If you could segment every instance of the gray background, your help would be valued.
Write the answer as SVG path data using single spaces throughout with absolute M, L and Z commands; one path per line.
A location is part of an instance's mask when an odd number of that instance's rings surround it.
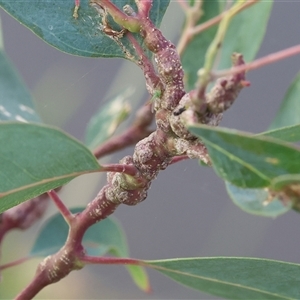
M 121 206 L 114 215 L 121 221 L 127 234 L 132 257 L 144 259 L 159 259 L 172 257 L 213 256 L 245 256 L 269 258 L 299 263 L 299 215 L 293 211 L 274 219 L 270 219 L 249 215 L 237 208 L 227 196 L 223 183 L 209 168 L 199 167 L 196 160 L 179 163 L 162 172 L 153 184 L 146 201 L 135 207 Z M 140 71 L 131 66 L 133 72 L 124 70 L 118 75 L 121 81 L 120 85 L 114 85 L 113 78 L 123 62 L 119 59 L 90 59 L 71 56 L 60 52 L 46 44 L 17 22 L 1 11 L 1 16 L 4 34 L 5 49 L 34 95 L 38 107 L 46 122 L 60 126 L 78 138 L 83 139 L 84 129 L 91 115 L 105 97 L 111 83 L 111 88 L 129 85 L 138 85 L 143 86 L 133 74 L 137 71 L 137 77 L 142 77 Z M 149 271 L 153 291 L 151 295 L 147 295 L 135 288 L 123 267 L 90 266 L 79 272 L 74 272 L 61 282 L 45 289 L 36 299 L 56 298 L 139 299 L 217 299 L 186 288 L 155 272 Z M 244 90 L 235 105 L 224 116 L 222 126 L 253 132 L 260 132 L 267 128 L 275 114 L 289 84 L 300 69 L 300 55 L 249 73 L 248 78 L 251 82 L 251 87 Z M 265 39 L 259 52 L 258 57 L 298 44 L 300 33 L 300 1 L 275 1 L 272 14 Z M 72 182 L 60 196 L 71 206 L 83 204 L 91 200 L 104 181 L 103 177 L 89 175 Z M 18 232 L 11 233 L 7 238 L 3 252 L 4 259 L 11 260 L 26 254 L 40 225 L 37 225 L 24 235 Z M 4 272 L 3 286 L 9 286 L 9 282 L 14 281 L 12 291 L 5 293 L 6 297 L 13 297 L 13 291 L 20 290 L 33 275 L 38 259 Z M 180 12 L 177 4 L 173 1 L 162 28 L 168 37 L 175 41 L 181 25 Z M 127 154 L 131 154 L 133 149 L 127 149 L 110 158 L 113 163 Z M 173 22 L 178 18 L 176 33 Z M 56 212 L 52 204 L 49 214 Z

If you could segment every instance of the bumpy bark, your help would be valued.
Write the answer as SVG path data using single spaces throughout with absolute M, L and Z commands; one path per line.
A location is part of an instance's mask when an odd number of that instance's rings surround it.
M 120 204 L 135 205 L 146 199 L 149 187 L 160 171 L 164 169 L 170 164 L 173 157 L 181 155 L 202 159 L 206 163 L 210 163 L 205 147 L 200 140 L 190 134 L 186 128 L 185 124 L 199 122 L 216 126 L 221 119 L 223 111 L 232 104 L 243 86 L 245 73 L 233 75 L 228 78 L 224 78 L 217 81 L 213 89 L 202 100 L 202 106 L 195 108 L 193 99 L 197 93 L 193 91 L 186 93 L 184 89 L 183 76 L 183 71 L 179 56 L 174 45 L 164 37 L 160 30 L 156 28 L 149 18 L 150 1 L 136 1 L 139 11 L 135 13 L 127 7 L 125 11 L 131 13 L 128 16 L 107 0 L 92 0 L 93 5 L 99 5 L 107 11 L 118 21 L 129 30 L 138 28 L 146 47 L 153 52 L 158 74 L 156 74 L 152 65 L 145 58 L 144 54 L 137 51 L 140 56 L 139 64 L 144 72 L 148 90 L 152 96 L 156 97 L 154 103 L 157 129 L 147 137 L 138 142 L 135 147 L 133 155 L 124 157 L 120 162 L 121 165 L 130 165 L 136 171 L 129 174 L 117 172 L 108 172 L 107 177 L 107 183 L 100 191 L 94 200 L 90 202 L 84 211 L 72 217 L 70 221 L 70 232 L 65 245 L 58 253 L 45 259 L 39 266 L 35 279 L 18 297 L 18 299 L 28 299 L 41 290 L 46 285 L 58 281 L 71 271 L 83 267 L 85 253 L 81 243 L 84 233 L 90 226 L 112 214 Z M 234 65 L 243 64 L 242 56 L 235 54 L 234 59 Z M 132 25 L 127 23 L 132 21 Z

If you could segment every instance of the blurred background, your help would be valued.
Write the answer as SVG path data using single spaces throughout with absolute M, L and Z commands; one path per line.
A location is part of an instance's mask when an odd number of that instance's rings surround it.
M 214 173 L 212 169 L 200 166 L 196 160 L 181 162 L 160 173 L 157 179 L 153 183 L 147 200 L 135 207 L 120 206 L 115 214 L 122 224 L 127 235 L 131 257 L 143 259 L 158 259 L 182 257 L 231 256 L 243 256 L 267 258 L 300 263 L 299 249 L 300 245 L 299 235 L 300 215 L 293 211 L 275 219 L 271 219 L 250 215 L 242 211 L 233 204 L 226 193 L 223 182 Z M 131 63 L 118 59 L 99 59 L 75 57 L 61 52 L 49 46 L 4 12 L 0 11 L 6 52 L 22 76 L 33 95 L 39 112 L 46 123 L 61 127 L 78 139 L 83 140 L 85 128 L 91 116 L 101 103 L 127 86 L 136 87 L 135 97 L 142 102 L 147 100 L 141 71 Z M 148 269 L 153 291 L 150 295 L 144 294 L 133 284 L 125 269 L 120 266 L 98 266 L 87 267 L 79 272 L 74 272 L 60 282 L 43 290 L 35 299 L 217 299 L 182 286 L 154 271 Z M 291 58 L 249 73 L 247 77 L 251 83 L 251 87 L 244 89 L 235 105 L 225 114 L 221 126 L 257 133 L 266 130 L 277 110 L 289 85 L 300 68 L 300 55 Z M 300 43 L 300 1 L 275 1 L 264 42 L 257 56 L 260 57 Z M 60 194 L 65 203 L 70 207 L 84 205 L 92 200 L 105 181 L 104 175 L 86 175 L 71 182 Z M 0 299 L 10 299 L 30 282 L 39 259 L 35 259 L 3 272 L 0 294 Z M 11 232 L 4 241 L 2 262 L 16 259 L 27 254 L 42 223 L 40 222 L 26 232 Z M 176 1 L 172 1 L 164 19 L 161 29 L 169 39 L 176 42 L 183 22 L 183 15 Z M 133 148 L 128 148 L 100 162 L 116 162 L 124 156 L 133 153 Z M 47 216 L 53 215 L 56 211 L 51 203 Z

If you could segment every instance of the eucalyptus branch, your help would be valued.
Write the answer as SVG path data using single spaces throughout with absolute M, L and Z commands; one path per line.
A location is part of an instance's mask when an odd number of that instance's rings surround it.
M 209 165 L 210 161 L 206 149 L 202 142 L 191 134 L 186 128 L 187 123 L 199 122 L 213 125 L 217 125 L 224 110 L 228 108 L 228 102 L 232 103 L 243 86 L 241 82 L 245 80 L 244 73 L 233 75 L 217 83 L 214 89 L 206 96 L 204 105 L 200 110 L 194 106 L 193 96 L 198 91 L 184 92 L 183 71 L 179 56 L 173 44 L 165 38 L 148 17 L 148 9 L 151 5 L 151 0 L 141 2 L 136 19 L 140 27 L 140 34 L 147 48 L 153 52 L 158 72 L 159 81 L 162 87 L 162 92 L 159 97 L 154 99 L 154 105 L 157 129 L 148 136 L 138 142 L 135 147 L 133 155 L 124 157 L 118 164 L 104 166 L 104 171 L 108 171 L 107 176 L 107 183 L 100 191 L 93 201 L 89 203 L 83 211 L 68 218 L 69 232 L 65 245 L 55 254 L 47 257 L 39 265 L 35 276 L 31 283 L 18 295 L 16 299 L 29 299 L 33 297 L 44 287 L 60 280 L 66 276 L 72 271 L 83 268 L 86 263 L 128 263 L 139 264 L 137 260 L 113 258 L 95 258 L 87 255 L 82 244 L 83 236 L 89 227 L 111 215 L 120 204 L 135 205 L 145 200 L 152 181 L 157 177 L 158 173 L 177 161 L 188 158 L 199 158 Z M 107 0 L 91 0 L 115 16 L 119 16 L 121 12 L 116 12 L 117 8 Z M 55 194 L 50 193 L 64 215 L 68 215 L 63 208 L 62 202 L 56 198 Z M 242 55 L 234 55 L 234 64 L 238 65 L 243 63 Z M 147 88 L 152 96 L 156 95 L 156 88 Z M 124 20 L 115 19 L 116 23 L 123 26 Z M 147 72 L 144 73 L 147 85 Z
M 157 130 L 136 144 L 133 156 L 124 157 L 119 164 L 137 169 L 136 173 L 132 175 L 116 172 L 109 172 L 107 176 L 108 183 L 102 188 L 95 199 L 88 205 L 84 211 L 74 216 L 70 225 L 69 235 L 65 244 L 57 253 L 45 259 L 39 266 L 35 277 L 29 286 L 18 295 L 17 299 L 30 299 L 45 286 L 58 281 L 74 270 L 82 268 L 84 264 L 85 251 L 82 245 L 82 238 L 88 228 L 113 213 L 120 204 L 135 205 L 147 198 L 147 192 L 152 182 L 156 177 L 159 171 L 165 169 L 171 162 L 173 156 L 185 155 L 188 149 L 183 147 L 183 139 L 175 135 L 169 123 L 169 118 L 185 93 L 183 87 L 183 73 L 179 57 L 173 44 L 169 42 L 148 18 L 142 17 L 140 21 L 141 25 L 141 34 L 148 49 L 154 53 L 160 79 L 164 87 L 164 91 L 155 107 L 157 111 Z
M 294 298 L 297 280 L 290 278 L 287 282 L 290 294 L 275 285 L 285 276 L 278 277 L 279 271 L 266 283 L 257 287 L 268 274 L 261 274 L 259 282 L 253 284 L 254 269 L 261 270 L 261 264 L 270 269 L 298 272 L 299 266 L 273 261 L 243 259 L 233 263 L 237 265 L 236 270 L 242 270 L 243 277 L 231 282 L 231 292 L 217 280 L 232 269 L 232 259 L 211 258 L 205 261 L 198 258 L 149 261 L 123 257 L 93 256 L 88 253 L 92 242 L 108 250 L 110 235 L 119 230 L 118 225 L 111 220 L 104 221 L 99 228 L 93 225 L 110 217 L 120 205 L 134 206 L 144 201 L 153 182 L 161 171 L 171 165 L 187 159 L 197 159 L 209 166 L 213 166 L 218 175 L 233 186 L 227 189 L 236 204 L 249 212 L 267 216 L 274 216 L 293 208 L 300 211 L 299 165 L 291 165 L 289 159 L 300 155 L 291 143 L 297 139 L 297 113 L 290 115 L 297 102 L 298 75 L 286 94 L 283 107 L 272 124 L 281 128 L 265 134 L 275 138 L 254 137 L 223 128 L 215 129 L 210 126 L 218 126 L 225 111 L 233 105 L 242 89 L 250 85 L 246 78 L 246 72 L 300 53 L 299 45 L 266 56 L 246 64 L 242 55 L 255 54 L 262 40 L 272 2 L 256 6 L 263 18 L 254 24 L 250 10 L 234 20 L 243 28 L 248 29 L 234 41 L 235 36 L 227 37 L 227 32 L 231 21 L 237 14 L 255 4 L 260 0 L 224 0 L 223 13 L 217 7 L 200 0 L 177 0 L 185 14 L 186 20 L 177 49 L 153 23 L 160 22 L 169 1 L 141 0 L 128 1 L 132 6 L 117 0 L 89 0 L 80 7 L 80 0 L 74 0 L 73 13 L 69 0 L 61 4 L 54 19 L 52 0 L 38 7 L 30 0 L 26 15 L 22 14 L 22 8 L 17 1 L 0 5 L 37 34 L 47 33 L 41 38 L 59 49 L 72 54 L 87 56 L 119 56 L 135 63 L 142 71 L 149 96 L 147 103 L 138 110 L 131 124 L 121 134 L 110 137 L 93 151 L 94 157 L 84 146 L 58 130 L 38 125 L 3 124 L 3 145 L 1 149 L 3 169 L 0 175 L 4 179 L 0 195 L 3 199 L 2 211 L 15 204 L 16 198 L 21 202 L 31 193 L 38 194 L 61 180 L 68 180 L 87 172 L 106 172 L 106 182 L 86 206 L 75 214 L 67 207 L 57 193 L 60 187 L 14 207 L 0 214 L 0 243 L 11 229 L 27 229 L 41 218 L 51 198 L 66 223 L 60 233 L 67 237 L 62 241 L 55 228 L 61 220 L 52 218 L 41 231 L 31 252 L 49 249 L 59 244 L 60 249 L 42 260 L 38 265 L 33 280 L 14 298 L 20 300 L 32 299 L 45 287 L 61 280 L 71 272 L 91 264 L 126 265 L 137 285 L 145 291 L 150 291 L 150 286 L 141 267 L 151 267 L 169 276 L 176 273 L 176 280 L 202 291 L 214 293 L 218 296 L 235 297 L 237 292 L 242 296 L 241 281 L 246 294 L 250 287 L 252 295 L 274 294 Z M 37 117 L 25 90 L 13 74 L 13 70 L 5 58 L 0 56 L 4 71 L 0 73 L 5 96 L 0 106 L 0 120 L 32 121 Z M 217 32 L 206 53 L 204 65 L 198 72 L 198 80 L 193 90 L 185 91 L 184 79 L 191 83 L 198 68 L 197 56 L 185 56 L 187 73 L 185 78 L 180 56 L 188 45 L 195 54 L 197 44 L 189 45 L 190 41 L 200 32 L 220 22 Z M 232 68 L 228 70 L 214 70 L 225 37 L 245 53 L 232 53 Z M 118 162 L 99 165 L 95 159 L 122 149 L 134 144 L 134 150 Z M 0 272 L 30 259 L 30 256 L 0 265 Z M 118 234 L 114 249 L 120 254 L 126 245 L 122 235 Z M 116 111 L 112 104 L 106 118 L 94 116 L 96 122 L 107 122 Z M 201 285 L 201 277 L 208 274 L 215 289 Z M 200 17 L 212 14 L 217 16 L 200 25 Z M 253 48 L 246 49 L 248 35 L 252 37 Z M 217 270 L 211 271 L 212 264 L 221 266 L 222 274 Z M 246 204 L 242 196 L 244 187 L 249 197 Z M 204 41 L 198 50 L 205 51 L 208 41 Z M 123 118 L 117 115 L 111 129 Z M 33 158 L 23 151 L 23 147 L 34 153 Z M 89 137 L 102 135 L 92 130 Z M 104 235 L 94 235 L 98 229 L 103 230 Z M 37 11 L 42 12 L 42 18 L 36 18 Z M 278 139 L 282 139 L 289 143 L 281 143 Z M 48 8 L 50 14 L 43 14 Z

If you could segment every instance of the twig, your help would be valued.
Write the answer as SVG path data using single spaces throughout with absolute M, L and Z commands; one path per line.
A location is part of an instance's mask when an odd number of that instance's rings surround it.
M 54 203 L 67 223 L 70 225 L 72 221 L 74 218 L 74 216 L 70 211 L 64 204 L 63 202 L 58 195 L 54 190 L 51 190 L 47 192 L 47 193 Z
M 186 27 L 188 28 L 184 30 L 180 40 L 178 43 L 177 49 L 179 54 L 182 55 L 182 54 L 190 41 L 191 42 L 196 35 L 199 34 L 204 31 L 217 24 L 221 21 L 227 12 L 226 10 L 219 15 L 203 23 L 196 26 L 192 26 Z M 237 12 L 238 13 L 258 2 L 260 0 L 249 0 L 241 6 Z
M 44 259 L 39 265 L 34 278 L 30 284 L 18 295 L 16 299 L 31 299 L 44 287 L 60 280 L 66 276 L 72 271 L 83 268 L 86 263 L 120 263 L 141 264 L 138 260 L 117 258 L 94 258 L 86 255 L 82 243 L 83 237 L 87 229 L 94 224 L 106 218 L 113 213 L 120 204 L 135 205 L 145 200 L 152 181 L 156 178 L 159 172 L 169 166 L 173 159 L 190 157 L 203 159 L 207 163 L 209 163 L 206 149 L 202 142 L 188 132 L 179 114 L 173 112 L 190 101 L 191 97 L 190 93 L 185 93 L 183 83 L 183 72 L 179 56 L 173 44 L 165 38 L 148 17 L 141 13 L 138 20 L 141 35 L 147 48 L 154 53 L 159 79 L 164 88 L 159 100 L 155 105 L 157 129 L 147 137 L 141 140 L 136 144 L 133 155 L 124 157 L 117 165 L 106 166 L 106 170 L 112 170 L 107 175 L 107 183 L 100 191 L 93 201 L 89 203 L 83 211 L 75 215 L 70 223 L 69 233 L 65 244 L 58 252 Z M 144 128 L 151 123 L 151 118 L 144 120 L 140 117 L 144 114 L 149 117 L 148 110 L 149 106 L 137 117 L 136 126 L 132 126 L 132 130 L 139 128 Z M 218 120 L 218 116 L 211 110 L 204 120 L 210 123 L 211 118 Z M 195 116 L 192 111 L 183 111 L 182 115 L 193 120 Z M 61 201 L 56 199 L 64 215 L 68 215 Z M 120 15 L 117 7 L 109 6 L 115 16 Z M 107 0 L 92 0 L 103 5 L 111 2 Z M 129 172 L 130 176 L 122 172 L 123 168 Z M 123 135 L 125 142 L 129 139 L 128 135 Z M 118 24 L 123 25 L 126 20 L 121 20 Z M 108 142 L 111 150 L 112 142 Z M 244 77 L 236 75 L 236 78 Z M 218 102 L 218 108 L 222 104 Z M 214 106 L 210 102 L 210 108 Z M 144 3 L 152 2 L 148 0 Z
M 138 172 L 138 171 L 134 165 L 115 164 L 114 164 L 111 164 L 107 165 L 102 165 L 102 171 L 107 172 L 117 172 L 126 174 L 132 176 L 136 176 Z
M 81 258 L 81 261 L 87 264 L 113 264 L 132 265 L 137 265 L 142 266 L 146 265 L 143 261 L 136 259 L 129 258 L 111 257 L 100 257 L 85 255 L 85 256 Z
M 170 163 L 170 164 L 174 164 L 187 159 L 189 159 L 191 158 L 187 155 L 180 155 L 182 156 L 177 156 L 173 157 Z
M 207 21 L 192 28 L 190 34 L 193 36 L 198 34 L 219 23 L 222 19 L 226 13 L 226 10 L 219 15 Z M 238 10 L 237 13 L 238 13 L 251 6 L 261 0 L 249 0 L 241 6 Z
M 197 22 L 198 22 L 202 15 L 201 7 L 202 5 L 202 1 L 199 1 L 194 4 L 194 6 L 188 6 L 185 2 L 184 9 L 186 16 L 186 20 L 184 28 L 177 46 L 177 51 L 179 55 L 181 55 L 187 45 L 191 40 L 193 36 L 191 33 L 191 31 L 195 26 Z
M 189 9 L 189 5 L 188 5 L 186 0 L 177 0 L 177 2 L 182 8 L 184 12 L 188 11 L 186 10 Z
M 226 33 L 232 19 L 240 10 L 243 4 L 241 1 L 237 1 L 231 8 L 227 10 L 219 25 L 218 30 L 214 38 L 206 52 L 204 66 L 199 73 L 197 85 L 197 97 L 195 100 L 195 106 L 200 105 L 204 98 L 206 88 L 208 84 L 211 80 L 211 72 L 217 54 L 220 49 L 224 39 Z
M 21 264 L 26 261 L 30 259 L 30 257 L 24 257 L 19 259 L 6 264 L 0 265 L 0 269 L 1 271 L 8 268 Z
M 274 53 L 273 53 L 258 59 L 252 62 L 248 63 L 244 65 L 237 66 L 230 69 L 217 71 L 212 76 L 214 79 L 219 78 L 224 76 L 233 75 L 242 72 L 253 70 L 261 67 L 281 60 L 295 55 L 300 54 L 300 45 L 297 45 Z
M 126 130 L 121 134 L 117 136 L 111 138 L 96 148 L 93 152 L 96 158 L 100 158 L 104 156 L 125 148 L 135 144 L 142 139 L 148 136 L 152 131 L 148 129 L 152 122 L 154 115 L 151 111 L 151 105 L 149 104 L 142 107 L 136 114 L 136 120 L 132 123 L 131 127 Z

